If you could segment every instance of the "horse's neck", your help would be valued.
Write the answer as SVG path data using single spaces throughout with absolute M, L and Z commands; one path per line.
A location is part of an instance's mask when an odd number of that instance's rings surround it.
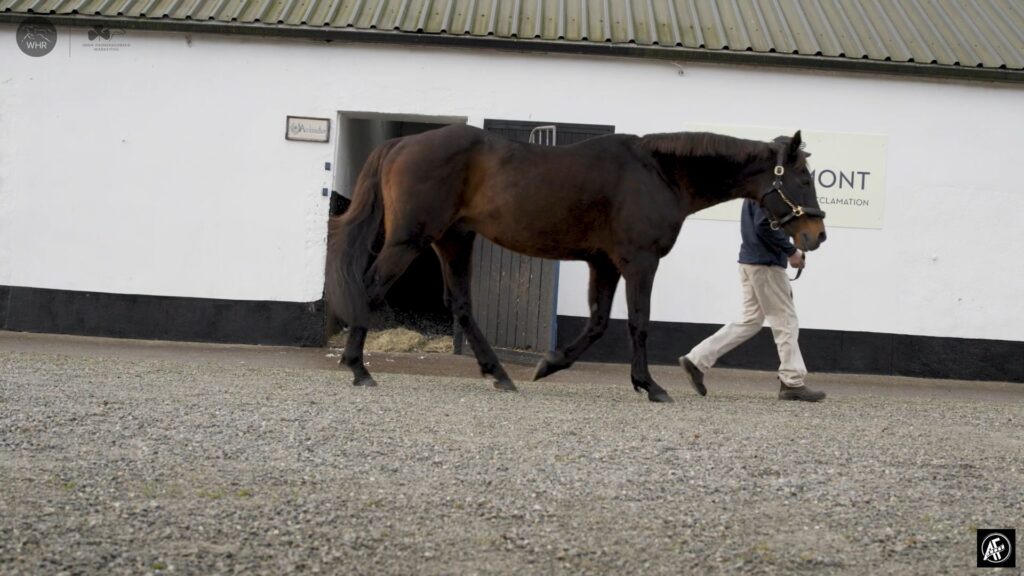
M 650 135 L 640 138 L 639 147 L 651 153 L 669 184 L 675 186 L 684 213 L 691 213 L 736 198 L 757 196 L 759 186 L 772 168 L 771 146 L 766 143 L 701 132 L 695 133 L 682 132 Z
M 691 213 L 738 198 L 756 198 L 758 177 L 771 168 L 766 160 L 758 160 L 745 164 L 736 163 L 726 159 L 711 157 L 677 157 L 676 171 L 682 203 L 688 207 L 687 212 Z

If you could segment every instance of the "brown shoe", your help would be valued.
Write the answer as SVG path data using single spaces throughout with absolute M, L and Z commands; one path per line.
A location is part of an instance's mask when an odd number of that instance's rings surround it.
M 706 396 L 707 392 L 706 388 L 703 382 L 703 372 L 696 367 L 686 356 L 679 357 L 679 362 L 681 366 L 686 372 L 693 387 L 699 395 Z
M 795 387 L 790 387 L 780 382 L 780 388 L 778 396 L 779 400 L 791 400 L 813 402 L 817 402 L 826 398 L 826 392 L 812 390 L 805 386 Z

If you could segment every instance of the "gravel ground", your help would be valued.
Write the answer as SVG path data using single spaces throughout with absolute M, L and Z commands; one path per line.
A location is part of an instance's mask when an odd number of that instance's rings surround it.
M 245 365 L 238 362 L 84 356 L 0 350 L 0 574 L 289 573 L 417 574 L 536 573 L 962 574 L 974 571 L 976 527 L 1024 527 L 1024 402 L 1016 401 L 902 395 L 846 394 L 817 405 L 776 402 L 770 393 L 714 389 L 703 399 L 674 382 L 666 386 L 678 402 L 652 406 L 627 386 L 583 381 L 570 370 L 553 383 L 520 383 L 520 394 L 498 393 L 480 379 L 377 373 L 379 389 L 352 388 L 342 371 Z

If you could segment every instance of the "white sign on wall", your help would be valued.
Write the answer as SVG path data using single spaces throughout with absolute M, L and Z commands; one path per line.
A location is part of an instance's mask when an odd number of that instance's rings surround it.
M 286 139 L 290 140 L 314 142 L 328 142 L 330 133 L 330 120 L 326 118 L 317 118 L 293 116 L 287 116 L 286 131 Z
M 883 225 L 883 213 L 885 194 L 885 174 L 888 137 L 884 135 L 837 133 L 802 131 L 802 138 L 811 157 L 808 164 L 813 177 L 820 206 L 827 214 L 826 221 L 828 226 L 851 228 L 881 229 Z M 792 135 L 796 129 L 710 125 L 690 125 L 689 130 L 712 132 L 747 139 L 770 141 L 779 135 Z M 690 218 L 739 221 L 740 203 L 737 199 L 696 213 Z

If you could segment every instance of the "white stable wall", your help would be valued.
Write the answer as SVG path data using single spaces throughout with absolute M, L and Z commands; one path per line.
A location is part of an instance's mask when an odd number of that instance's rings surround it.
M 1024 89 L 1013 86 L 953 83 L 764 69 L 682 64 L 682 76 L 671 62 L 424 48 L 408 48 L 127 31 L 117 42 L 130 44 L 117 52 L 97 52 L 85 46 L 85 30 L 61 28 L 56 51 L 42 58 L 25 57 L 16 46 L 11 25 L 0 27 L 0 284 L 117 293 L 256 300 L 313 301 L 322 296 L 328 200 L 319 194 L 334 178 L 323 167 L 336 156 L 338 111 L 465 117 L 476 126 L 486 118 L 612 124 L 620 132 L 642 133 L 683 130 L 690 124 L 778 126 L 781 134 L 796 130 L 885 134 L 889 137 L 884 229 L 880 230 L 829 229 L 829 241 L 810 257 L 808 270 L 794 288 L 803 327 L 910 334 L 1024 340 L 1024 226 L 1024 189 L 1019 179 L 1019 158 L 1024 146 Z M 736 222 L 689 220 L 674 251 L 663 261 L 654 292 L 654 320 L 721 324 L 734 317 L 740 304 L 735 260 L 739 236 Z M 559 314 L 586 315 L 586 266 L 565 263 L 560 277 Z M 332 143 L 318 144 L 284 141 L 285 115 L 331 117 Z M 626 317 L 620 289 L 614 316 Z

